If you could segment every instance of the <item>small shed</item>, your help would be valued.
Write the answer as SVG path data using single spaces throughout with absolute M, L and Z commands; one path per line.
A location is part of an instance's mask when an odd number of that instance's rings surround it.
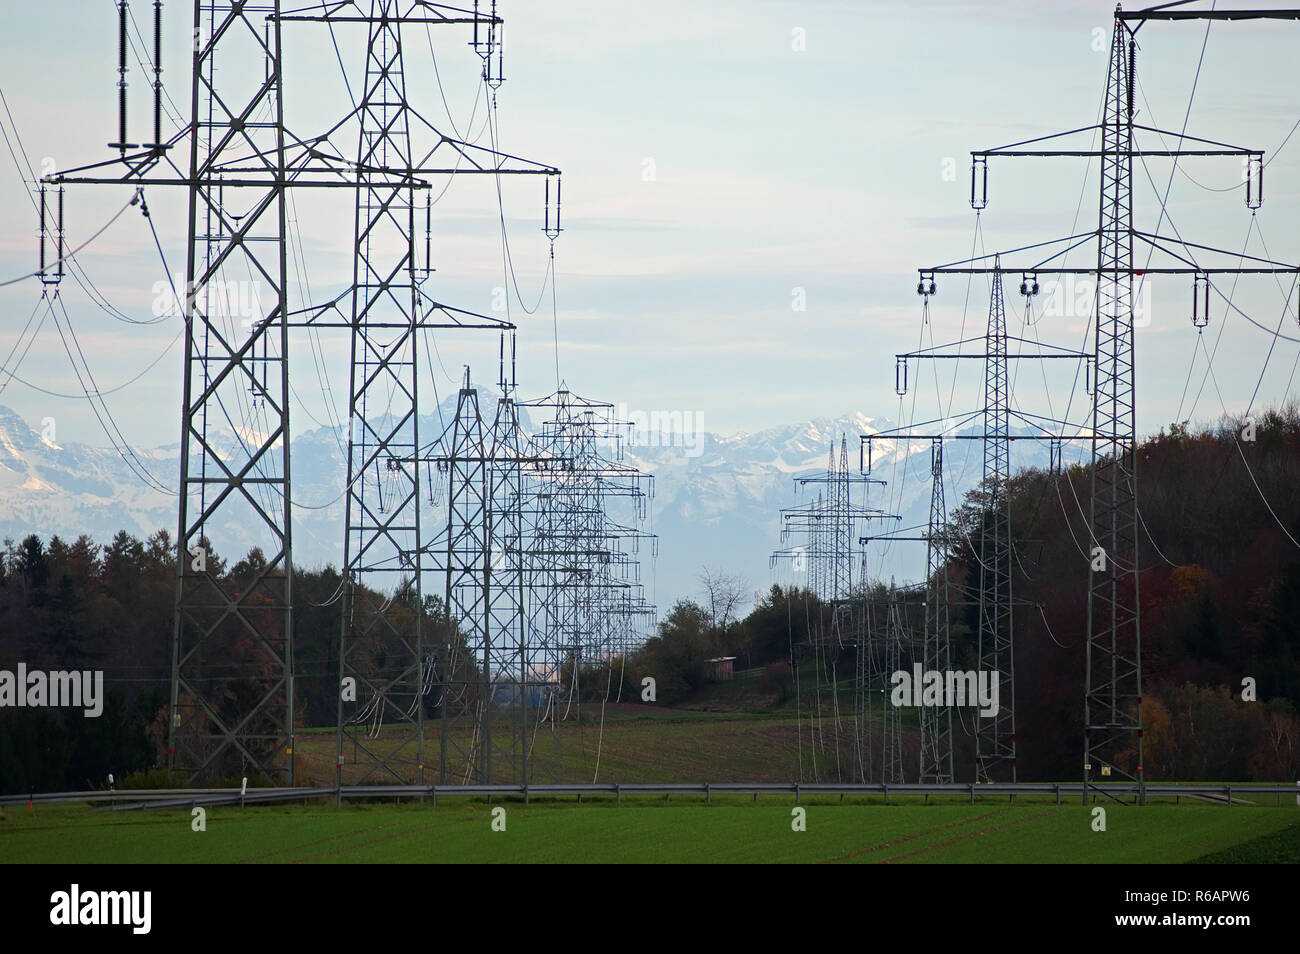
M 714 682 L 728 681 L 734 678 L 734 662 L 737 657 L 733 656 L 725 656 L 705 660 L 708 670 L 707 681 Z

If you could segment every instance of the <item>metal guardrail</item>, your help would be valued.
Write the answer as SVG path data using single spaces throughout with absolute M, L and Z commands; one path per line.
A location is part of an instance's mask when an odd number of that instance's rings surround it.
M 721 782 L 717 783 L 611 783 L 452 785 L 347 785 L 340 787 L 255 788 L 242 793 L 238 788 L 167 789 L 44 793 L 0 796 L 0 805 L 86 803 L 119 810 L 276 802 L 328 798 L 340 801 L 363 798 L 429 798 L 435 803 L 439 797 L 522 797 L 527 803 L 532 797 L 575 796 L 611 796 L 620 801 L 623 795 L 702 795 L 709 802 L 712 795 L 792 795 L 797 802 L 805 795 L 879 795 L 888 803 L 889 797 L 967 796 L 973 804 L 977 797 L 1002 796 L 1054 795 L 1058 803 L 1065 797 L 1081 797 L 1085 787 L 1080 783 L 955 783 L 941 784 Z M 1146 784 L 1145 798 L 1188 797 L 1223 799 L 1230 806 L 1235 796 L 1296 795 L 1300 805 L 1300 786 L 1289 784 L 1238 784 Z M 1116 798 L 1141 794 L 1137 783 L 1106 783 L 1086 786 L 1091 793 Z

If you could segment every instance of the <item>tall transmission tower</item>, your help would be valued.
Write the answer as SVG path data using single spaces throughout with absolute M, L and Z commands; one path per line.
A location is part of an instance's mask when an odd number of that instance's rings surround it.
M 1095 348 L 1096 378 L 1094 395 L 1090 518 L 1095 560 L 1090 564 L 1084 704 L 1084 779 L 1086 785 L 1094 762 L 1116 763 L 1128 743 L 1136 744 L 1136 762 L 1121 767 L 1141 785 L 1144 781 L 1137 515 L 1135 348 L 1133 314 L 1133 246 L 1132 169 L 1136 43 L 1124 21 L 1116 17 L 1112 37 L 1102 131 L 1101 186 L 1096 297 Z
M 1040 275 L 1090 275 L 1095 279 L 1094 352 L 1089 361 L 1094 384 L 1090 434 L 1093 458 L 1089 514 L 1090 542 L 1083 734 L 1084 801 L 1095 778 L 1114 775 L 1137 783 L 1139 802 L 1145 803 L 1143 748 L 1136 446 L 1135 353 L 1133 287 L 1137 276 L 1190 275 L 1197 289 L 1212 286 L 1212 275 L 1297 274 L 1293 264 L 1236 253 L 1138 229 L 1133 218 L 1133 158 L 1238 157 L 1246 166 L 1246 206 L 1254 211 L 1262 202 L 1263 151 L 1136 124 L 1134 102 L 1137 56 L 1136 31 L 1148 20 L 1215 20 L 1300 19 L 1300 11 L 1174 9 L 1168 4 L 1134 12 L 1116 8 L 1109 56 L 1105 102 L 1101 124 L 972 153 L 971 205 L 978 214 L 988 206 L 988 159 L 995 157 L 1082 157 L 1098 159 L 1100 174 L 1098 229 L 1015 250 L 1016 255 L 1047 249 L 1041 258 L 1005 269 L 994 253 L 919 271 L 922 286 L 933 294 L 936 275 L 1021 273 L 1035 288 Z M 1095 242 L 1096 264 L 1093 268 L 1067 267 L 1063 261 L 1071 252 Z M 1134 259 L 1135 243 L 1145 247 L 1158 262 L 1137 268 Z M 1090 143 L 1072 148 L 1069 139 L 1100 134 L 1100 150 Z
M 431 297 L 425 285 L 434 270 L 430 250 L 432 180 L 459 175 L 542 175 L 548 182 L 559 170 L 459 140 L 440 131 L 408 96 L 403 31 L 444 26 L 472 26 L 472 47 L 482 61 L 482 80 L 494 96 L 502 81 L 501 20 L 493 10 L 487 14 L 418 0 L 350 0 L 283 12 L 283 21 L 368 27 L 360 99 L 345 119 L 311 142 L 313 154 L 339 170 L 355 190 L 353 283 L 342 295 L 295 313 L 295 324 L 313 328 L 347 328 L 351 350 L 340 670 L 343 685 L 338 704 L 336 781 L 362 783 L 377 775 L 396 781 L 423 781 L 426 764 L 424 723 L 439 658 L 426 647 L 426 628 L 442 623 L 424 596 L 424 575 L 448 568 L 431 561 L 430 536 L 421 519 L 423 474 L 430 461 L 420 436 L 420 340 L 436 330 L 488 330 L 501 335 L 503 354 L 512 323 L 447 306 Z M 416 222 L 421 192 L 426 196 L 424 255 L 421 264 Z M 353 160 L 344 158 L 349 147 L 333 142 L 356 123 Z M 491 508 L 478 514 L 486 524 Z M 390 731 L 378 742 L 384 724 Z
M 859 538 L 859 544 L 865 548 L 875 542 L 926 542 L 926 577 L 920 587 L 923 612 L 919 657 L 924 671 L 946 671 L 950 665 L 951 649 L 950 612 L 953 598 L 948 579 L 947 509 L 945 499 L 943 452 L 944 436 L 936 436 L 931 439 L 929 519 L 925 526 L 901 528 Z M 944 705 L 921 708 L 919 723 L 919 783 L 943 783 L 955 781 L 951 708 Z M 901 713 L 887 702 L 881 716 L 885 735 L 882 744 L 882 764 L 888 774 L 882 775 L 882 781 L 903 781 Z M 867 605 L 868 644 L 872 647 L 865 664 L 866 680 L 871 684 L 895 670 L 879 661 L 889 649 L 876 634 L 872 598 Z M 903 598 L 892 579 L 884 608 L 888 627 L 907 633 L 906 616 L 898 608 L 917 602 Z M 873 446 L 865 435 L 861 438 L 859 471 L 870 473 L 867 450 Z M 917 659 L 917 642 L 914 638 L 899 641 L 910 659 Z M 867 575 L 864 549 L 864 580 Z
M 1008 347 L 1005 308 L 1001 274 L 994 273 L 985 341 L 985 404 L 983 412 L 984 448 L 983 476 L 984 510 L 978 537 L 979 586 L 978 596 L 979 632 L 978 645 L 979 669 L 998 678 L 1000 706 L 991 718 L 976 717 L 976 781 L 989 782 L 1002 773 L 1000 764 L 1010 762 L 1010 781 L 1016 781 L 1016 759 L 1013 613 L 1011 571 L 1012 552 L 1008 482 L 1010 475 L 1010 383 L 1008 373 Z
M 155 16 L 154 142 L 142 146 L 130 142 L 125 79 L 128 4 L 119 3 L 121 64 L 117 158 L 48 176 L 47 183 L 128 185 L 135 188 L 182 187 L 189 193 L 185 287 L 176 293 L 185 320 L 177 570 L 167 764 L 192 780 L 246 774 L 283 784 L 292 783 L 294 694 L 292 557 L 290 503 L 286 194 L 290 185 L 324 185 L 301 171 L 302 147 L 285 136 L 280 22 L 255 15 L 278 10 L 278 2 L 251 10 L 240 0 L 196 0 L 189 121 L 165 143 L 161 132 L 161 7 Z M 255 275 L 262 286 L 252 315 L 231 308 L 225 290 L 230 275 Z M 250 549 L 241 573 L 223 573 L 216 552 Z M 232 539 L 228 526 L 242 528 Z
M 364 81 L 356 113 L 360 121 L 356 150 L 357 190 L 354 203 L 353 272 L 350 299 L 350 372 L 340 665 L 343 680 L 359 682 L 339 694 L 336 784 L 343 784 L 346 733 L 352 726 L 353 762 L 370 762 L 355 781 L 364 784 L 376 768 L 403 779 L 393 765 L 414 761 L 413 781 L 423 783 L 424 569 L 420 540 L 419 380 L 418 343 L 419 289 L 416 278 L 414 181 L 389 185 L 390 169 L 401 176 L 414 167 L 398 4 L 371 0 Z M 372 745 L 387 718 L 412 723 L 413 752 L 406 746 Z M 364 702 L 358 718 L 345 719 L 345 706 L 359 691 Z M 401 591 L 396 603 L 381 580 Z M 365 741 L 359 740 L 355 726 L 365 726 Z M 359 757 L 362 745 L 370 759 Z

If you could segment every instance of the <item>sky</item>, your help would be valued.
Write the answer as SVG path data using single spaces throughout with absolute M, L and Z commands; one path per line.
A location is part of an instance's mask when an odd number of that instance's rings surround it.
M 990 170 L 990 203 L 978 218 L 968 205 L 970 151 L 1096 123 L 1105 82 L 1110 2 L 884 2 L 505 0 L 505 82 L 496 93 L 499 148 L 563 169 L 563 232 L 554 246 L 554 284 L 547 284 L 551 247 L 543 233 L 540 181 L 457 177 L 433 211 L 431 293 L 443 302 L 518 322 L 520 393 L 546 394 L 561 376 L 574 391 L 641 411 L 689 412 L 707 431 L 734 433 L 855 411 L 896 420 L 923 420 L 978 406 L 979 362 L 912 368 L 909 396 L 895 394 L 894 354 L 982 332 L 989 299 L 985 279 L 941 278 L 925 325 L 915 270 L 1096 228 L 1098 180 L 1085 159 L 1005 160 Z M 1300 208 L 1300 104 L 1294 55 L 1297 23 L 1147 24 L 1139 35 L 1139 123 L 1266 150 L 1265 206 L 1251 218 L 1236 159 L 1151 160 L 1135 172 L 1135 215 L 1141 229 L 1280 260 L 1300 259 L 1294 224 Z M 34 6 L 7 2 L 0 37 L 0 80 L 13 156 L 0 152 L 0 281 L 35 268 L 37 224 L 27 172 L 107 159 L 116 130 L 116 19 L 114 0 L 70 0 Z M 1300 351 L 1290 283 L 1246 276 L 1215 299 L 1203 334 L 1191 325 L 1191 279 L 1152 279 L 1138 297 L 1147 315 L 1137 335 L 1138 428 L 1148 434 L 1181 419 L 1203 422 L 1288 400 Z M 180 319 L 150 320 L 166 274 L 145 220 L 133 208 L 76 257 L 117 318 L 69 280 L 60 292 L 98 387 L 126 439 L 142 447 L 176 442 L 180 415 Z M 40 285 L 31 279 L 0 288 L 0 358 L 5 359 L 0 401 L 34 424 L 53 417 L 59 440 L 107 444 L 50 320 L 32 339 L 19 334 L 39 305 Z M 406 36 L 408 99 L 435 127 L 487 143 L 485 97 L 463 27 Z M 285 25 L 286 122 L 299 134 L 325 129 L 351 108 L 328 32 L 318 24 Z M 318 301 L 344 288 L 351 270 L 351 197 L 334 189 L 294 199 L 304 272 L 295 292 Z M 293 342 L 294 434 L 346 415 L 348 342 L 336 332 Z M 1025 325 L 1023 301 L 1010 286 L 1011 332 L 1076 350 L 1085 343 L 1088 316 L 1069 306 L 1079 289 L 1039 297 Z M 1073 368 L 1023 369 L 1015 398 L 1025 410 L 1082 420 L 1088 401 Z M 444 396 L 468 363 L 479 381 L 495 378 L 494 347 L 463 333 L 438 336 L 434 387 Z M 66 197 L 68 244 L 79 245 L 123 206 L 130 189 L 73 186 Z M 164 79 L 170 100 L 187 108 L 190 4 L 165 3 Z M 155 187 L 146 194 L 170 271 L 183 270 L 186 244 L 184 190 Z M 148 83 L 133 57 L 128 77 L 133 139 L 147 135 Z M 363 38 L 339 26 L 339 52 L 357 84 Z M 147 42 L 153 5 L 131 5 Z M 514 270 L 503 270 L 502 221 Z M 260 65 L 230 62 L 231 74 Z

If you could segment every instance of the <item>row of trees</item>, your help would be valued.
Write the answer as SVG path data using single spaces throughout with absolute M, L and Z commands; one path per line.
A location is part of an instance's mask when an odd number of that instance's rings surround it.
M 56 536 L 46 543 L 33 534 L 18 543 L 6 539 L 0 558 L 0 669 L 14 672 L 21 661 L 30 670 L 103 670 L 107 701 L 101 716 L 87 719 L 79 709 L 0 708 L 0 792 L 73 789 L 103 786 L 111 772 L 118 779 L 165 763 L 176 584 L 175 546 L 164 530 L 142 542 L 123 531 L 105 546 L 84 535 L 69 543 Z M 340 573 L 330 568 L 295 571 L 295 725 L 330 725 L 336 720 L 339 679 L 337 649 L 340 626 Z M 267 657 L 250 644 L 245 629 L 232 624 L 206 640 L 201 653 L 203 677 L 195 677 L 210 704 L 227 717 L 273 684 L 274 675 L 259 670 Z M 358 605 L 385 606 L 395 627 L 372 627 L 357 637 L 352 659 L 357 667 L 383 667 L 401 618 L 415 615 L 413 600 L 400 593 L 390 601 L 364 588 L 355 595 Z M 231 566 L 215 555 L 209 557 L 207 570 L 236 590 L 259 575 L 266 560 L 256 548 Z M 440 599 L 429 596 L 423 608 L 426 646 L 439 646 L 447 626 Z M 461 651 L 454 678 L 473 685 L 477 677 L 472 661 Z M 268 592 L 280 584 L 273 573 L 260 586 Z M 425 707 L 431 717 L 437 712 L 437 697 L 429 696 Z M 258 594 L 247 594 L 250 612 L 255 612 Z

